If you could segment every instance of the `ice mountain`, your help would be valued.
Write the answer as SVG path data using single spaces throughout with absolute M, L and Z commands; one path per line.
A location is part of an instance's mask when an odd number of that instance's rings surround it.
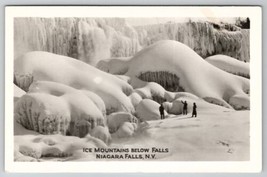
M 144 86 L 146 82 L 157 82 L 167 90 L 172 92 L 183 91 L 191 93 L 209 102 L 231 108 L 232 107 L 239 109 L 244 108 L 248 109 L 250 100 L 248 94 L 250 85 L 249 80 L 226 72 L 212 65 L 207 62 L 189 47 L 177 41 L 165 40 L 164 41 L 160 41 L 142 50 L 129 60 L 117 59 L 104 61 L 100 61 L 97 66 L 105 71 L 113 71 L 113 74 L 124 73 L 131 78 L 129 82 L 135 88 L 145 87 Z M 113 63 L 120 63 L 122 70 L 112 70 L 108 67 L 113 65 Z
M 216 55 L 206 58 L 205 60 L 211 64 L 227 72 L 247 78 L 250 78 L 250 70 L 249 63 L 247 63 L 243 62 L 231 57 L 224 55 Z
M 127 96 L 132 93 L 132 86 L 126 82 L 112 75 L 97 69 L 83 62 L 72 58 L 54 54 L 46 52 L 29 52 L 15 60 L 15 70 L 14 68 L 15 76 L 15 83 L 21 88 L 26 91 L 28 91 L 31 84 L 36 81 L 50 81 L 59 83 L 64 84 L 71 87 L 79 90 L 83 90 L 92 92 L 99 96 L 104 102 L 106 107 L 107 112 L 121 111 L 132 112 L 134 109 L 130 100 Z

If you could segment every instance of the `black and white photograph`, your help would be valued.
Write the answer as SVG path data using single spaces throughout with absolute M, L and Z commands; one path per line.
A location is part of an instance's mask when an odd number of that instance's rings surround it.
M 181 16 L 168 15 L 162 16 L 97 16 L 50 16 L 13 16 L 10 49 L 12 58 L 8 58 L 12 63 L 11 74 L 12 80 L 5 81 L 13 85 L 12 112 L 8 118 L 12 127 L 10 134 L 13 148 L 9 149 L 14 157 L 9 161 L 26 163 L 61 162 L 149 162 L 248 162 L 254 159 L 252 152 L 252 137 L 255 127 L 251 128 L 253 121 L 261 119 L 259 112 L 254 114 L 257 107 L 261 108 L 261 104 L 250 100 L 254 99 L 252 93 L 258 92 L 250 86 L 260 70 L 252 65 L 253 61 L 262 59 L 253 55 L 252 46 L 258 44 L 250 42 L 255 33 L 251 32 L 254 21 L 250 14 L 246 15 L 220 16 L 211 16 L 212 6 L 208 10 L 202 10 L 205 16 L 193 16 L 189 14 Z M 251 73 L 252 69 L 257 72 Z

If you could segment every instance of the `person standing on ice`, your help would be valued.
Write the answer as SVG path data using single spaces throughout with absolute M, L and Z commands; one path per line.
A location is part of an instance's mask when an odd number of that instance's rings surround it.
M 161 119 L 162 119 L 166 118 L 164 116 L 164 108 L 162 102 L 159 108 L 159 112 L 160 112 Z
M 197 109 L 196 103 L 193 103 L 193 108 L 192 117 L 195 117 L 193 116 L 197 117 L 197 112 L 196 107 Z
M 183 115 L 187 115 L 187 102 L 185 101 L 186 102 L 181 101 L 183 104 Z

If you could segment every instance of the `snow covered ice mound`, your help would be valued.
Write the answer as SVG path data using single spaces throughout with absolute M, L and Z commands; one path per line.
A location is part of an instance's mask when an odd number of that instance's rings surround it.
M 250 70 L 249 63 L 247 63 L 243 62 L 231 57 L 224 55 L 216 55 L 206 58 L 205 60 L 211 64 L 227 72 L 247 78 L 250 78 Z
M 102 141 L 93 137 L 89 136 L 82 138 L 75 137 L 71 136 L 53 135 L 27 135 L 25 136 L 15 136 L 14 142 L 15 140 L 14 159 L 16 161 L 46 161 L 46 158 L 54 158 L 54 161 L 68 161 L 69 159 L 74 160 L 80 160 L 83 158 L 93 158 L 88 156 L 93 156 L 94 154 L 87 153 L 83 153 L 81 149 L 85 147 L 89 148 L 93 148 L 97 147 L 101 148 L 105 148 L 106 146 Z
M 138 118 L 142 121 L 156 120 L 160 119 L 160 115 L 159 110 L 160 104 L 152 100 L 148 99 L 143 99 L 138 105 L 136 109 L 136 113 Z M 167 113 L 168 112 L 164 111 L 165 116 L 166 118 Z
M 140 51 L 128 62 L 129 68 L 126 75 L 131 77 L 130 84 L 135 88 L 139 87 L 140 83 L 137 78 L 141 79 L 145 77 L 145 81 L 150 82 L 156 82 L 164 86 L 174 85 L 171 87 L 176 87 L 178 91 L 182 89 L 186 92 L 191 93 L 212 103 L 231 108 L 229 101 L 234 95 L 239 95 L 239 98 L 249 100 L 249 96 L 245 93 L 249 90 L 250 84 L 248 79 L 242 78 L 223 71 L 205 61 L 200 56 L 187 46 L 177 41 L 166 40 L 164 41 L 160 41 Z M 167 79 L 171 76 L 177 79 Z M 141 75 L 145 75 L 146 76 L 140 78 Z M 244 104 L 240 101 L 241 106 Z
M 124 122 L 117 131 L 113 134 L 111 134 L 115 137 L 120 138 L 128 138 L 134 135 L 134 134 L 137 129 L 137 124 L 135 123 L 128 122 Z
M 101 126 L 96 126 L 92 131 L 91 136 L 99 139 L 103 141 L 104 143 L 109 144 L 111 143 L 111 136 L 107 127 Z
M 95 68 L 85 63 L 75 59 L 68 57 L 54 54 L 46 52 L 36 51 L 34 52 L 30 52 L 20 57 L 15 60 L 15 67 L 14 71 L 15 75 L 15 83 L 21 88 L 27 91 L 33 81 L 51 81 L 61 83 L 72 87 L 77 89 L 84 90 L 88 90 L 93 92 L 102 98 L 105 104 L 106 108 L 108 112 L 123 111 L 132 112 L 134 109 L 129 98 L 127 97 L 132 91 L 132 87 L 126 82 L 120 79 L 115 76 L 102 71 Z
M 117 113 L 113 113 L 107 116 L 107 122 L 109 129 L 110 132 L 113 133 L 117 131 L 122 125 L 124 122 L 128 122 L 137 123 L 137 121 L 136 116 L 135 118 L 132 114 L 125 112 L 115 112 Z
M 44 81 L 40 81 L 33 84 L 30 89 L 29 93 L 23 96 L 16 102 L 14 112 L 14 117 L 17 122 L 29 130 L 33 130 L 42 134 L 55 134 L 72 135 L 80 137 L 83 137 L 90 133 L 93 128 L 99 125 L 105 126 L 105 120 L 104 116 L 92 100 L 88 97 L 82 92 L 70 87 L 59 83 Z

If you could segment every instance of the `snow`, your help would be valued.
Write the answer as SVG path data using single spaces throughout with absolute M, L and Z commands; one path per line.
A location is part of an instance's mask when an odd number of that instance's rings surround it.
M 14 103 L 22 96 L 26 93 L 26 92 L 14 84 L 13 86 L 14 88 Z
M 126 111 L 130 112 L 134 109 L 132 103 L 127 96 L 132 92 L 132 87 L 126 82 L 112 75 L 99 70 L 87 64 L 75 59 L 50 53 L 36 51 L 38 52 L 30 52 L 15 60 L 15 77 L 19 87 L 27 91 L 30 85 L 33 81 L 51 81 L 61 83 L 80 90 L 88 90 L 98 95 L 104 101 L 107 111 Z
M 101 140 L 106 144 L 110 144 L 111 142 L 111 136 L 108 128 L 106 127 L 100 126 L 96 126 L 92 131 L 91 136 Z
M 154 82 L 148 82 L 150 83 L 145 83 L 145 85 L 144 86 L 140 88 L 136 88 L 134 91 L 139 94 L 142 98 L 147 98 L 152 99 L 152 97 L 156 97 L 155 96 L 163 98 L 165 93 L 165 89 L 161 86 L 158 84 Z
M 211 64 L 196 53 L 207 53 L 218 49 L 211 46 L 202 50 L 194 48 L 194 50 L 179 42 L 167 40 L 157 42 L 142 50 L 132 57 L 121 58 L 121 55 L 135 53 L 136 45 L 132 38 L 137 39 L 136 31 L 123 21 L 95 20 L 80 20 L 77 29 L 74 24 L 77 19 L 72 19 L 72 30 L 81 30 L 82 34 L 78 38 L 87 37 L 85 47 L 78 43 L 76 54 L 88 58 L 83 61 L 95 62 L 103 56 L 108 57 L 111 53 L 120 57 L 100 61 L 96 68 L 81 61 L 68 57 L 40 51 L 26 53 L 15 60 L 15 71 L 14 90 L 16 99 L 14 111 L 14 161 L 81 161 L 96 160 L 95 153 L 84 153 L 82 148 L 109 148 L 146 147 L 169 148 L 169 153 L 158 153 L 155 159 L 188 161 L 205 160 L 249 160 L 249 116 L 250 102 L 249 93 L 250 83 L 248 79 L 228 73 L 222 70 L 227 65 L 219 64 Z M 221 56 L 211 60 L 227 63 L 232 71 L 246 73 L 245 64 L 226 56 Z M 242 31 L 207 31 L 208 35 L 213 32 L 217 40 L 227 42 L 231 37 L 242 39 Z M 206 35 L 205 29 L 214 30 L 207 24 L 189 23 L 193 28 L 200 27 L 202 32 Z M 70 19 L 64 20 L 55 19 L 52 25 L 68 26 Z M 188 101 L 188 115 L 181 115 L 183 105 L 180 101 Z M 160 121 L 159 103 L 162 103 L 165 109 L 165 119 Z M 192 107 L 195 102 L 197 106 L 198 118 L 191 118 Z M 232 53 L 232 46 L 239 45 L 238 41 L 234 41 L 226 53 Z M 65 54 L 73 50 L 67 47 L 67 51 L 62 51 L 58 48 L 54 49 Z M 113 45 L 104 42 L 112 35 Z M 45 30 L 51 30 L 55 27 L 46 27 L 39 37 L 45 34 Z M 240 51 L 235 55 L 247 57 L 247 55 Z M 87 45 L 92 45 L 93 51 L 88 51 Z M 41 19 L 36 19 L 36 24 L 43 23 Z M 45 41 L 41 41 L 40 49 L 45 45 Z M 189 47 L 194 40 L 187 40 Z M 201 47 L 208 41 L 200 41 Z M 44 20 L 44 24 L 48 25 L 49 20 Z M 74 37 L 71 31 L 67 36 Z M 53 45 L 62 43 L 53 41 Z M 62 27 L 60 31 L 67 32 Z M 71 44 L 76 42 L 70 39 Z M 104 43 L 102 47 L 98 42 Z M 60 34 L 57 30 L 56 37 Z M 186 35 L 193 37 L 191 33 Z
M 215 55 L 207 58 L 205 60 L 211 64 L 227 72 L 237 75 L 247 78 L 250 78 L 250 72 L 249 63 L 247 63 L 243 62 L 231 57 L 224 55 Z
M 26 135 L 22 136 L 15 136 L 14 142 L 16 146 L 14 154 L 15 152 L 14 161 L 46 161 L 50 160 L 57 161 L 80 160 L 85 157 L 89 158 L 93 156 L 92 154 L 82 152 L 82 148 L 86 147 L 87 148 L 93 148 L 97 147 L 104 148 L 107 146 L 100 140 L 90 136 L 86 136 L 85 138 L 80 138 L 72 136 L 52 135 Z
M 108 127 L 110 132 L 113 133 L 117 131 L 122 125 L 125 122 L 130 122 L 137 123 L 137 119 L 132 115 L 130 113 L 122 112 L 115 112 L 117 113 L 113 113 L 107 116 L 107 121 Z
M 135 88 L 139 86 L 143 88 L 143 86 L 137 78 L 143 73 L 148 73 L 146 77 L 148 80 L 150 74 L 152 78 L 160 72 L 164 72 L 163 77 L 157 77 L 159 83 L 164 83 L 164 80 L 167 80 L 169 76 L 174 74 L 178 79 L 178 81 L 173 83 L 176 86 L 184 89 L 184 91 L 191 93 L 210 102 L 227 107 L 232 107 L 228 104 L 230 98 L 235 95 L 242 95 L 243 98 L 248 100 L 249 96 L 245 94 L 249 89 L 249 80 L 227 73 L 208 63 L 204 60 L 191 49 L 183 44 L 175 41 L 165 40 L 156 43 L 138 52 L 129 62 L 129 71 L 125 74 L 131 78 L 130 83 Z M 171 84 L 172 79 L 168 84 Z M 154 83 L 155 79 L 153 79 Z
M 99 69 L 106 72 L 113 74 L 125 74 L 128 70 L 128 61 L 132 58 L 130 57 L 121 57 L 119 58 L 112 58 L 104 60 L 99 61 L 96 66 Z
M 249 109 L 250 109 L 250 100 L 245 97 L 242 95 L 234 95 L 234 96 L 230 98 L 229 102 L 236 110 Z
M 169 23 L 149 25 L 136 27 L 138 33 L 139 39 L 141 46 L 147 46 L 153 44 L 158 41 L 163 40 L 173 40 L 178 41 L 188 46 L 192 49 L 198 54 L 205 59 L 208 56 L 216 54 L 221 54 L 228 55 L 243 61 L 250 61 L 249 38 L 249 30 L 245 29 L 241 29 L 237 27 L 233 26 L 235 29 L 231 31 L 225 29 L 224 24 L 216 24 L 222 29 L 216 29 L 212 23 L 206 22 L 196 22 L 190 21 L 186 23 Z
M 134 92 L 130 95 L 129 96 L 129 97 L 134 107 L 136 108 L 136 107 L 140 102 L 142 99 L 142 98 L 138 93 Z
M 236 111 L 217 106 L 210 104 L 207 108 L 199 109 L 200 102 L 198 104 L 198 118 L 193 118 L 189 115 L 172 116 L 163 120 L 159 120 L 145 121 L 138 126 L 134 123 L 124 122 L 121 127 L 116 133 L 112 134 L 112 140 L 108 147 L 111 148 L 135 148 L 139 147 L 146 148 L 156 147 L 169 149 L 169 153 L 158 153 L 155 160 L 172 161 L 222 161 L 249 160 L 249 111 Z M 23 135 L 16 135 L 14 139 L 15 142 L 14 161 L 82 161 L 95 160 L 95 153 L 86 153 L 82 152 L 82 148 L 107 147 L 103 141 L 95 138 L 88 135 L 84 138 L 80 138 L 72 136 L 52 135 L 41 135 L 28 133 Z M 102 127 L 100 131 L 106 128 Z
M 126 122 L 124 122 L 120 127 L 113 135 L 113 137 L 122 138 L 128 138 L 134 135 L 134 131 L 135 132 L 137 127 L 136 123 Z
M 249 111 L 235 111 L 216 106 L 216 110 L 214 107 L 205 109 L 199 109 L 197 118 L 191 118 L 191 114 L 172 117 L 162 120 L 156 120 L 143 122 L 133 136 L 124 141 L 123 143 L 119 140 L 114 139 L 113 143 L 111 147 L 121 146 L 125 148 L 128 147 L 136 147 L 149 148 L 153 147 L 166 149 L 168 147 L 169 153 L 158 153 L 155 160 L 170 161 L 244 161 L 249 160 L 250 156 L 249 155 L 250 148 L 249 147 L 250 142 L 249 129 Z
M 249 48 L 249 30 L 240 29 L 235 26 L 235 31 L 227 31 L 221 24 L 221 29 L 216 29 L 211 23 L 205 22 L 170 23 L 150 25 L 135 27 L 130 26 L 125 19 L 119 18 L 16 18 L 14 21 L 14 57 L 16 58 L 27 52 L 34 51 L 45 51 L 76 58 L 87 63 L 94 65 L 100 60 L 115 57 L 127 57 L 132 56 L 138 51 L 160 40 L 166 40 L 166 39 L 179 41 L 187 45 L 201 56 L 205 58 L 213 54 L 221 54 L 228 55 L 243 61 L 249 61 L 250 57 Z
M 94 65 L 100 60 L 112 57 L 122 57 L 131 56 L 139 50 L 140 46 L 138 40 L 138 35 L 134 29 L 126 23 L 125 19 L 97 18 L 16 18 L 14 21 L 14 42 L 15 40 L 14 49 L 14 57 L 16 58 L 25 53 L 33 51 L 45 51 L 76 58 L 87 63 Z
M 62 84 L 57 83 L 53 82 L 41 81 L 42 82 L 37 82 L 32 85 L 29 92 L 23 96 L 16 102 L 14 112 L 14 117 L 17 122 L 29 130 L 33 130 L 42 134 L 57 134 L 59 133 L 64 135 L 68 134 L 76 136 L 83 137 L 88 133 L 96 126 L 105 124 L 104 116 L 98 108 L 91 99 L 81 92 L 75 89 Z
M 160 119 L 160 115 L 159 110 L 160 104 L 152 100 L 148 99 L 143 99 L 138 105 L 136 109 L 136 114 L 137 116 L 141 121 L 156 120 Z M 165 114 L 165 118 L 167 115 L 166 110 L 165 112 L 164 110 Z

